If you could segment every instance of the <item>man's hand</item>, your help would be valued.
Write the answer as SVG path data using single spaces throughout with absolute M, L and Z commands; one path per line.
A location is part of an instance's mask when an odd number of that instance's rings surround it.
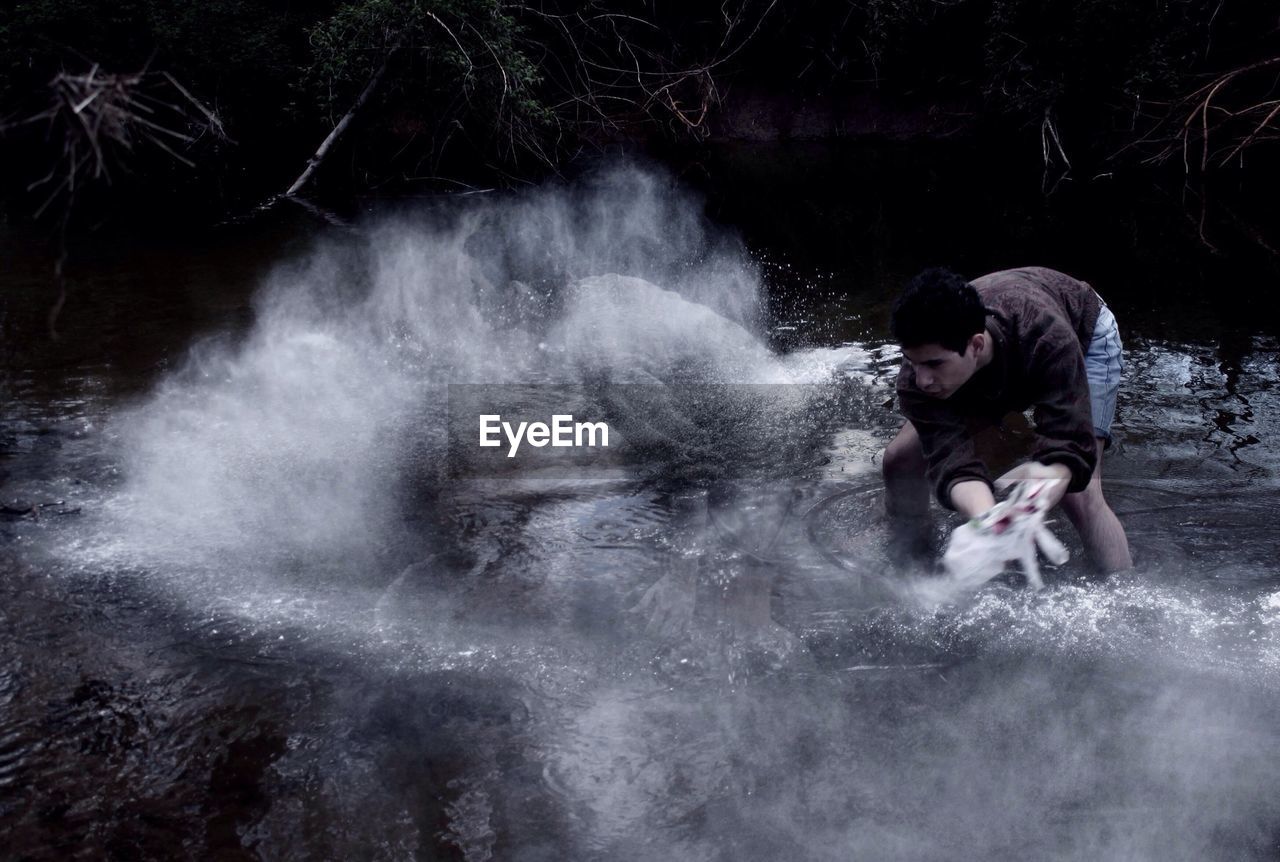
M 1045 509 L 1050 509 L 1058 504 L 1066 493 L 1071 477 L 1069 469 L 1063 464 L 1045 464 L 1033 461 L 1022 464 L 999 477 L 994 484 L 996 491 L 1003 492 L 1020 482 L 1039 480 L 1061 480 L 1048 483 L 1043 492 L 1048 503 Z M 996 502 L 989 485 L 979 479 L 957 482 L 951 489 L 951 501 L 954 508 L 967 519 L 979 517 L 991 509 Z
M 1061 480 L 1050 482 L 1044 490 L 1048 503 L 1045 509 L 1050 509 L 1058 504 L 1066 493 L 1071 477 L 1070 470 L 1063 464 L 1045 464 L 1033 461 L 1022 464 L 999 477 L 994 483 L 997 490 L 1004 491 L 1020 482 L 1042 480 Z

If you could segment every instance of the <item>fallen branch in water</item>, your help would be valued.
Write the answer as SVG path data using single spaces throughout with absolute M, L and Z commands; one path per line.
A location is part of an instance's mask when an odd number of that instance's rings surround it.
M 52 513 L 54 515 L 69 515 L 82 513 L 79 506 L 68 510 L 65 506 L 65 501 L 59 500 L 50 502 L 31 504 L 22 503 L 13 505 L 5 504 L 0 505 L 0 515 L 19 518 L 28 517 L 38 520 L 45 508 L 64 507 Z
M 329 153 L 336 142 L 340 139 L 355 117 L 368 102 L 385 75 L 392 59 L 399 49 L 398 43 L 392 47 L 385 55 L 380 66 L 371 77 L 357 99 L 322 142 L 302 173 L 285 192 L 285 197 L 293 197 L 306 186 Z

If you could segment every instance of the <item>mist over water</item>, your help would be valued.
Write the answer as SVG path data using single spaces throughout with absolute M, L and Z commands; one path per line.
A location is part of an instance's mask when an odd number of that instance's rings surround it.
M 122 424 L 129 492 L 141 509 L 133 520 L 171 538 L 180 556 L 192 548 L 312 554 L 362 549 L 378 532 L 407 453 L 427 462 L 441 455 L 429 433 L 441 424 L 446 383 L 576 382 L 593 375 L 629 382 L 658 382 L 688 365 L 705 381 L 783 382 L 790 375 L 748 330 L 758 311 L 759 280 L 741 246 L 698 220 L 696 203 L 656 176 L 632 170 L 609 174 L 587 189 L 557 190 L 468 207 L 460 213 L 412 215 L 379 223 L 353 239 L 322 241 L 305 259 L 281 266 L 260 292 L 254 329 L 244 344 L 197 346 L 188 364 Z
M 888 570 L 879 518 L 878 452 L 898 426 L 887 400 L 898 358 L 891 346 L 856 344 L 773 350 L 762 272 L 733 231 L 707 222 L 698 199 L 663 173 L 623 166 L 566 186 L 385 216 L 278 265 L 256 295 L 254 324 L 243 338 L 205 340 L 143 399 L 113 412 L 100 455 L 119 475 L 88 490 L 90 506 L 46 551 L 70 581 L 129 576 L 130 588 L 196 625 L 203 661 L 236 655 L 280 681 L 305 677 L 320 694 L 280 695 L 299 714 L 261 779 L 271 801 L 237 827 L 262 856 L 404 857 L 649 859 L 1272 858 L 1279 846 L 1280 581 L 1273 561 L 1280 542 L 1257 518 L 1275 510 L 1274 445 L 1208 451 L 1194 414 L 1179 428 L 1183 379 L 1212 362 L 1175 346 L 1133 346 L 1123 450 L 1108 459 L 1109 494 L 1146 562 L 1136 574 L 1090 582 L 1073 562 L 1039 595 L 1004 582 L 938 607 L 918 604 Z M 550 471 L 520 467 L 459 477 L 449 454 L 450 384 L 488 384 L 549 416 L 563 394 L 614 422 L 622 447 L 602 460 Z M 1274 440 L 1275 404 L 1249 392 L 1253 439 Z M 1212 502 L 1206 477 L 1237 480 L 1241 458 L 1252 482 L 1227 501 Z M 1275 370 L 1251 366 L 1262 390 Z

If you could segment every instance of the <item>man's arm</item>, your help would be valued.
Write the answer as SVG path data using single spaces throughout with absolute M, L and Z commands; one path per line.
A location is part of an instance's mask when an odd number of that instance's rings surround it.
M 990 487 L 986 482 L 978 480 L 963 480 L 952 485 L 950 493 L 950 501 L 953 508 L 967 519 L 975 518 L 985 513 L 995 505 L 995 500 Z
M 1046 338 L 1037 346 L 1032 360 L 1033 372 L 1039 379 L 1042 393 L 1035 406 L 1034 415 L 1037 439 L 1033 459 L 1045 465 L 1058 465 L 1067 471 L 1068 491 L 1081 492 L 1088 484 L 1096 465 L 1097 453 L 1091 416 L 1088 382 L 1079 345 L 1062 330 L 1053 338 Z
M 974 483 L 986 487 L 987 497 L 991 497 L 990 478 L 985 466 L 975 450 L 971 421 L 956 411 L 952 404 L 898 389 L 899 401 L 903 413 L 919 434 L 927 465 L 928 478 L 940 505 L 948 509 L 958 508 L 954 489 L 962 484 Z

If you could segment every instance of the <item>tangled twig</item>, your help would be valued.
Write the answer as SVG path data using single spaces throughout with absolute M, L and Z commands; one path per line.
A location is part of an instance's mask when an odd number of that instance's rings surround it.
M 65 267 L 67 256 L 66 236 L 79 191 L 98 181 L 110 185 L 114 171 L 126 170 L 138 144 L 153 146 L 191 169 L 196 164 L 176 148 L 191 146 L 204 131 L 230 143 L 220 119 L 168 73 L 110 74 L 94 64 L 86 74 L 59 73 L 49 82 L 48 107 L 25 119 L 0 127 L 0 131 L 40 124 L 45 125 L 45 140 L 53 154 L 50 172 L 27 185 L 27 191 L 45 195 L 33 214 L 38 220 L 57 200 L 62 199 L 57 226 L 57 246 L 53 277 L 58 293 L 47 318 L 50 338 L 57 341 L 57 320 L 67 298 Z M 172 101 L 162 98 L 164 90 L 151 86 L 152 81 L 165 82 L 179 97 Z
M 186 166 L 194 168 L 194 163 L 174 147 L 192 145 L 198 138 L 189 131 L 202 128 L 220 139 L 229 141 L 220 119 L 168 73 L 109 74 L 94 64 L 86 74 L 58 73 L 49 83 L 49 107 L 11 126 L 46 123 L 45 138 L 58 153 L 50 173 L 28 185 L 28 191 L 47 190 L 46 196 L 35 212 L 38 218 L 65 192 L 68 211 L 78 190 L 94 180 L 111 183 L 113 170 L 124 169 L 137 144 L 151 144 Z M 181 98 L 179 103 L 167 101 L 147 89 L 153 77 L 166 81 Z M 195 112 L 204 118 L 202 122 L 194 120 Z
M 1275 81 L 1262 85 L 1256 82 L 1266 80 L 1256 73 L 1280 66 L 1280 55 L 1242 66 L 1217 75 L 1190 93 L 1166 105 L 1165 111 L 1146 133 L 1119 152 L 1154 144 L 1158 148 L 1143 160 L 1148 164 L 1161 164 L 1179 155 L 1187 172 L 1192 170 L 1191 151 L 1199 148 L 1198 169 L 1202 174 L 1213 166 L 1224 167 L 1259 142 L 1280 139 L 1280 127 L 1276 122 L 1280 115 L 1280 99 L 1274 98 Z M 1260 95 L 1255 88 L 1253 96 L 1231 100 L 1226 98 L 1229 90 L 1239 90 L 1239 84 L 1246 79 L 1267 87 Z

